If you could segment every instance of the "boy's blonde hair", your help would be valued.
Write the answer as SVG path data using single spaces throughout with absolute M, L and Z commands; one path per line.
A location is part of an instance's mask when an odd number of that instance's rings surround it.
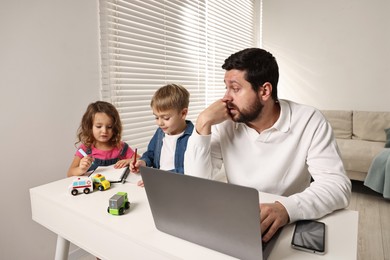
M 180 85 L 174 84 L 169 84 L 159 88 L 153 95 L 150 106 L 158 111 L 165 111 L 175 109 L 179 112 L 185 108 L 188 108 L 189 104 L 189 99 L 190 95 L 186 88 Z

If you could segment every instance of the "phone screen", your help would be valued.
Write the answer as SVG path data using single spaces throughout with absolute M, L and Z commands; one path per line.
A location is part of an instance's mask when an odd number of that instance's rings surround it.
M 295 228 L 292 241 L 292 247 L 296 249 L 302 250 L 315 253 L 324 254 L 325 250 L 325 223 L 312 220 L 302 220 L 296 222 Z

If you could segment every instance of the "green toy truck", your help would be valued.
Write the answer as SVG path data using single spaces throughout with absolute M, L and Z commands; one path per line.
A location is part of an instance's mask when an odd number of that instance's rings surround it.
M 127 193 L 125 192 L 118 192 L 118 193 L 114 195 L 109 199 L 109 203 L 108 212 L 109 213 L 113 215 L 122 215 L 124 214 L 126 210 L 130 208 L 130 203 L 128 200 Z

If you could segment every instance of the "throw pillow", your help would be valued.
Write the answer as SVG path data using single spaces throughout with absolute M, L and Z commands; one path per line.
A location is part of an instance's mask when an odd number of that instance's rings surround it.
M 386 141 L 385 148 L 390 148 L 390 128 L 386 128 L 388 129 L 385 129 L 386 135 Z

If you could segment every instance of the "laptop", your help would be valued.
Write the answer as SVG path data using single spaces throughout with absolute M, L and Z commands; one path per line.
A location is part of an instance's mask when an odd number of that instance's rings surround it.
M 257 189 L 231 184 L 170 172 L 148 167 L 141 167 L 140 170 L 156 228 L 161 231 L 208 248 L 215 250 L 240 259 L 267 259 L 280 232 L 267 244 L 265 250 L 261 240 L 259 200 L 259 194 Z

